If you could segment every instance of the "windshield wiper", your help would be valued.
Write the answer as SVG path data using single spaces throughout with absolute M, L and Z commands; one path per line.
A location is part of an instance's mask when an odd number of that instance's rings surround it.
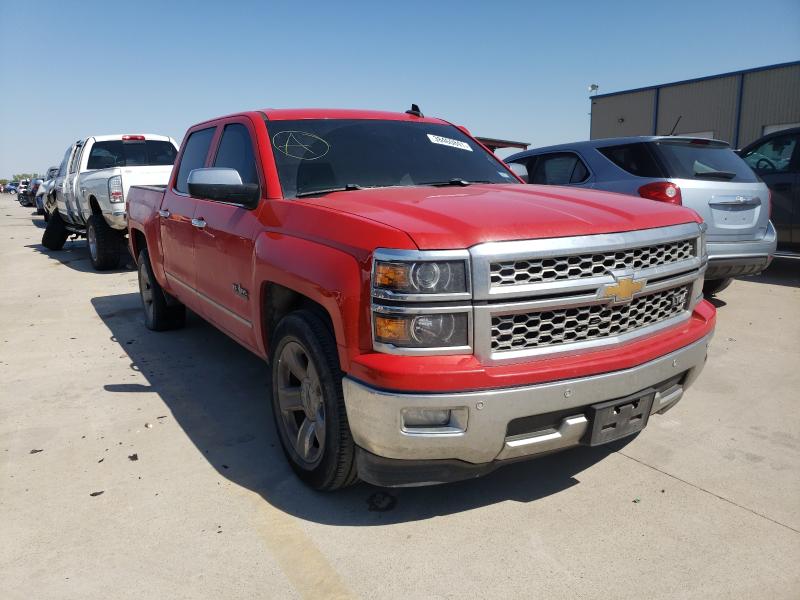
M 416 185 L 429 186 L 460 186 L 464 187 L 474 183 L 492 183 L 487 180 L 466 180 L 462 178 L 453 178 L 447 181 L 429 182 L 423 182 Z
M 705 171 L 699 172 L 695 171 L 694 174 L 695 177 L 702 177 L 717 178 L 721 179 L 730 180 L 736 177 L 736 173 L 727 171 Z
M 295 197 L 302 197 L 316 195 L 320 195 L 334 192 L 347 191 L 366 189 L 358 184 L 349 183 L 344 186 L 340 187 L 325 188 L 321 189 L 304 191 L 295 193 Z

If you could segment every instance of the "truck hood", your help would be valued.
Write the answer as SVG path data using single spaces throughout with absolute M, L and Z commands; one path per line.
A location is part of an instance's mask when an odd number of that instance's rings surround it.
M 484 242 L 560 237 L 629 231 L 701 221 L 695 212 L 682 207 L 620 194 L 566 187 L 529 185 L 474 184 L 466 187 L 431 187 L 427 186 L 367 189 L 331 193 L 317 198 L 303 198 L 302 202 L 364 217 L 401 230 L 408 234 L 420 249 L 447 249 L 466 248 Z

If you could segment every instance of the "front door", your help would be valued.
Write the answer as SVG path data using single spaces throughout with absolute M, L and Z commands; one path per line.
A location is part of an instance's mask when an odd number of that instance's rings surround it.
M 192 223 L 197 201 L 189 196 L 187 180 L 191 170 L 205 167 L 216 127 L 211 127 L 190 132 L 181 155 L 177 174 L 166 190 L 159 213 L 165 272 L 169 289 L 176 296 L 193 309 L 198 310 L 198 301 L 196 292 L 195 259 L 195 240 L 197 228 Z
M 777 231 L 779 249 L 785 249 L 792 245 L 800 243 L 800 235 L 797 231 L 798 225 L 797 187 L 798 181 L 797 164 L 800 153 L 798 146 L 800 134 L 794 133 L 774 136 L 744 154 L 743 158 L 764 181 L 770 189 L 772 206 L 772 221 Z
M 209 320 L 250 347 L 255 347 L 256 328 L 251 320 L 256 312 L 253 303 L 257 301 L 257 290 L 253 289 L 253 265 L 254 238 L 258 228 L 258 211 L 223 202 L 198 199 L 194 215 L 198 227 L 195 239 L 195 261 L 197 277 L 197 288 L 202 304 L 201 313 Z M 247 119 L 235 118 L 225 122 L 212 166 L 236 169 L 244 183 L 260 183 L 251 125 Z

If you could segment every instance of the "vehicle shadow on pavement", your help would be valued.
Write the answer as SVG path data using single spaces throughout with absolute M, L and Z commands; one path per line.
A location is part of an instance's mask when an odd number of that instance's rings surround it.
M 146 392 L 157 393 L 198 450 L 219 474 L 236 484 L 260 494 L 270 504 L 295 517 L 330 525 L 367 526 L 428 519 L 505 501 L 529 502 L 558 493 L 577 484 L 576 475 L 606 457 L 618 447 L 602 449 L 580 448 L 531 461 L 512 464 L 483 478 L 441 486 L 397 489 L 382 489 L 362 483 L 337 493 L 319 493 L 308 488 L 296 478 L 285 460 L 274 426 L 269 397 L 268 367 L 263 361 L 190 312 L 185 330 L 158 333 L 149 331 L 144 326 L 139 295 L 131 293 L 93 298 L 92 305 L 110 331 L 111 339 L 120 345 L 130 359 L 130 368 L 146 377 L 146 383 L 114 382 L 104 385 L 104 390 L 119 397 L 119 402 L 126 402 L 126 395 Z M 174 472 L 179 473 L 185 469 L 180 465 L 174 465 Z
M 757 276 L 751 277 L 743 277 L 739 280 L 744 281 L 791 287 L 800 287 L 800 257 L 776 256 L 771 264 L 767 269 Z
M 92 265 L 90 258 L 86 240 L 82 239 L 76 239 L 67 241 L 61 250 L 49 250 L 41 244 L 35 244 L 27 245 L 24 247 L 34 250 L 47 257 L 73 269 L 80 272 L 94 273 L 100 275 L 108 273 L 116 273 L 131 270 L 132 261 L 127 253 L 125 254 L 120 262 L 120 267 L 116 269 L 104 271 L 96 271 Z

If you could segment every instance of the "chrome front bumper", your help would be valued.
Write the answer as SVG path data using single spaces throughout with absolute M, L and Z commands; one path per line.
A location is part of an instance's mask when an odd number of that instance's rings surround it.
M 585 409 L 592 404 L 624 397 L 677 378 L 677 382 L 657 393 L 651 414 L 662 412 L 674 405 L 699 374 L 705 364 L 710 335 L 681 349 L 652 361 L 629 369 L 587 377 L 529 386 L 457 393 L 412 393 L 377 390 L 346 376 L 343 381 L 344 396 L 349 423 L 355 443 L 366 452 L 378 458 L 414 461 L 461 461 L 477 465 L 535 455 L 580 444 L 589 424 Z M 403 426 L 402 411 L 414 408 L 449 409 L 463 416 L 457 422 L 430 432 L 411 431 Z M 556 423 L 521 435 L 507 435 L 509 423 L 515 419 L 560 412 L 567 411 Z
M 777 232 L 770 221 L 765 235 L 761 240 L 728 242 L 707 241 L 707 249 L 709 261 L 705 276 L 705 280 L 721 279 L 744 275 L 755 275 L 766 269 L 769 265 L 777 247 Z

